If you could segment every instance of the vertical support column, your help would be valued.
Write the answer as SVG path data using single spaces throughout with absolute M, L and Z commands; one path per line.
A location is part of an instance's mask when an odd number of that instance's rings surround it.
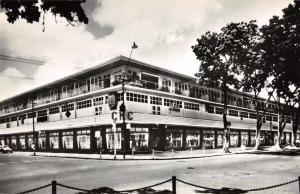
M 200 149 L 202 149 L 204 147 L 203 142 L 203 128 L 201 128 L 200 131 Z
M 214 129 L 214 135 L 215 133 L 214 138 L 214 144 L 215 142 L 214 148 L 218 148 L 218 134 L 217 129 Z
M 78 145 L 77 140 L 77 132 L 74 128 L 73 133 L 73 150 L 74 152 L 78 152 L 79 150 L 78 151 L 78 147 L 77 143 Z
M 59 149 L 57 150 L 62 151 L 63 149 L 62 136 L 62 132 L 60 132 L 62 131 L 58 132 L 59 136 Z
M 46 150 L 49 151 L 50 149 L 50 139 L 49 132 L 46 131 L 45 133 L 46 135 Z
M 165 150 L 166 140 L 166 130 L 165 125 L 159 125 L 159 132 L 160 136 L 159 149 L 161 150 Z
M 182 136 L 182 148 L 187 148 L 186 137 L 186 128 L 181 129 L 183 130 L 182 133 L 183 133 Z
M 176 194 L 176 176 L 172 176 L 172 194 Z
M 239 129 L 238 134 L 238 147 L 242 146 L 241 145 L 241 131 Z
M 102 144 L 102 148 L 103 150 L 107 150 L 107 146 L 106 133 L 106 128 L 102 128 L 101 131 Z
M 56 194 L 57 193 L 56 186 L 57 188 L 57 184 L 56 180 L 53 180 L 52 183 L 52 194 Z

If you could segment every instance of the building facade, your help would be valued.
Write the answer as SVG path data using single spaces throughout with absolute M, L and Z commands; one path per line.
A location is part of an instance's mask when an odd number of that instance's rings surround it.
M 125 92 L 124 99 L 126 108 L 125 117 L 126 128 L 130 131 L 128 139 L 130 148 L 140 151 L 176 149 L 201 148 L 217 148 L 222 147 L 224 134 L 222 117 L 223 111 L 223 95 L 220 89 L 206 87 L 197 85 L 194 78 L 124 57 L 119 56 L 102 64 L 13 97 L 0 102 L 0 144 L 9 146 L 16 150 L 32 151 L 34 144 L 37 151 L 97 153 L 101 147 L 102 152 L 109 152 L 115 148 L 121 149 L 123 139 L 122 132 L 123 114 L 118 111 L 123 100 L 122 79 L 125 71 L 127 77 L 134 78 L 127 81 L 124 85 Z M 232 91 L 228 95 L 228 119 L 231 123 L 230 130 L 230 147 L 237 147 L 242 145 L 249 146 L 255 146 L 256 114 L 253 97 L 248 94 Z M 262 126 L 261 139 L 263 145 L 273 145 L 277 141 L 278 117 L 276 110 L 276 104 L 268 103 L 268 112 L 260 111 L 260 115 L 265 118 Z M 280 141 L 284 144 L 290 144 L 292 136 L 292 118 L 288 118 L 286 128 Z M 262 111 L 265 106 L 265 99 L 260 98 L 259 105 Z

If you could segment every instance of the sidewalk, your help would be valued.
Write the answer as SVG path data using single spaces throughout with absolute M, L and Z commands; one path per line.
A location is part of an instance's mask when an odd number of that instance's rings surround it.
M 144 154 L 134 154 L 126 155 L 125 160 L 165 160 L 182 159 L 203 158 L 208 157 L 212 157 L 228 155 L 248 153 L 253 153 L 264 152 L 266 151 L 257 151 L 252 150 L 252 147 L 247 147 L 246 149 L 242 149 L 240 147 L 236 148 L 230 148 L 231 153 L 223 153 L 221 149 L 190 150 L 178 151 L 164 151 L 155 151 L 154 153 Z M 111 154 L 97 154 L 70 153 L 63 153 L 43 152 L 36 152 L 36 156 L 50 157 L 73 158 L 83 159 L 112 160 L 124 160 L 121 154 L 115 156 Z M 32 156 L 34 152 L 14 152 L 14 154 Z

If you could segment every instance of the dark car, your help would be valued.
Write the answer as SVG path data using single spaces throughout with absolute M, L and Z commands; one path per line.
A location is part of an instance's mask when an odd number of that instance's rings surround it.
M 3 153 L 12 153 L 13 151 L 11 148 L 6 145 L 2 145 L 4 146 L 0 145 L 0 151 Z

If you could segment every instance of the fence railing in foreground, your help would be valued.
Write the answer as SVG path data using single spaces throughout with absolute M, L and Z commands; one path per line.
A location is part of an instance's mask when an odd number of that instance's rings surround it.
M 161 185 L 166 184 L 164 183 L 172 182 L 172 194 L 176 194 L 176 186 L 177 188 L 176 182 L 178 182 L 194 187 L 206 190 L 207 194 L 208 192 L 215 193 L 219 193 L 222 191 L 227 191 L 227 193 L 233 192 L 231 193 L 244 193 L 272 189 L 278 187 L 279 187 L 293 183 L 298 182 L 299 188 L 299 194 L 300 194 L 300 176 L 296 179 L 292 180 L 282 183 L 274 185 L 263 187 L 251 189 L 247 189 L 225 188 L 220 188 L 222 189 L 212 188 L 208 187 L 199 185 L 184 181 L 180 179 L 177 179 L 176 176 L 172 176 L 172 178 L 155 184 L 139 188 L 127 190 L 119 191 L 114 191 L 114 193 L 128 193 L 136 191 L 142 191 L 144 194 L 146 190 L 147 189 Z M 46 188 L 51 186 L 52 190 L 52 194 L 57 194 L 57 188 L 58 186 L 63 187 L 69 189 L 75 190 L 88 193 L 89 194 L 99 194 L 104 192 L 97 192 L 90 190 L 66 185 L 59 183 L 57 183 L 54 179 L 51 183 L 43 186 L 32 189 L 18 193 L 16 194 L 24 194 L 33 192 L 42 189 Z

